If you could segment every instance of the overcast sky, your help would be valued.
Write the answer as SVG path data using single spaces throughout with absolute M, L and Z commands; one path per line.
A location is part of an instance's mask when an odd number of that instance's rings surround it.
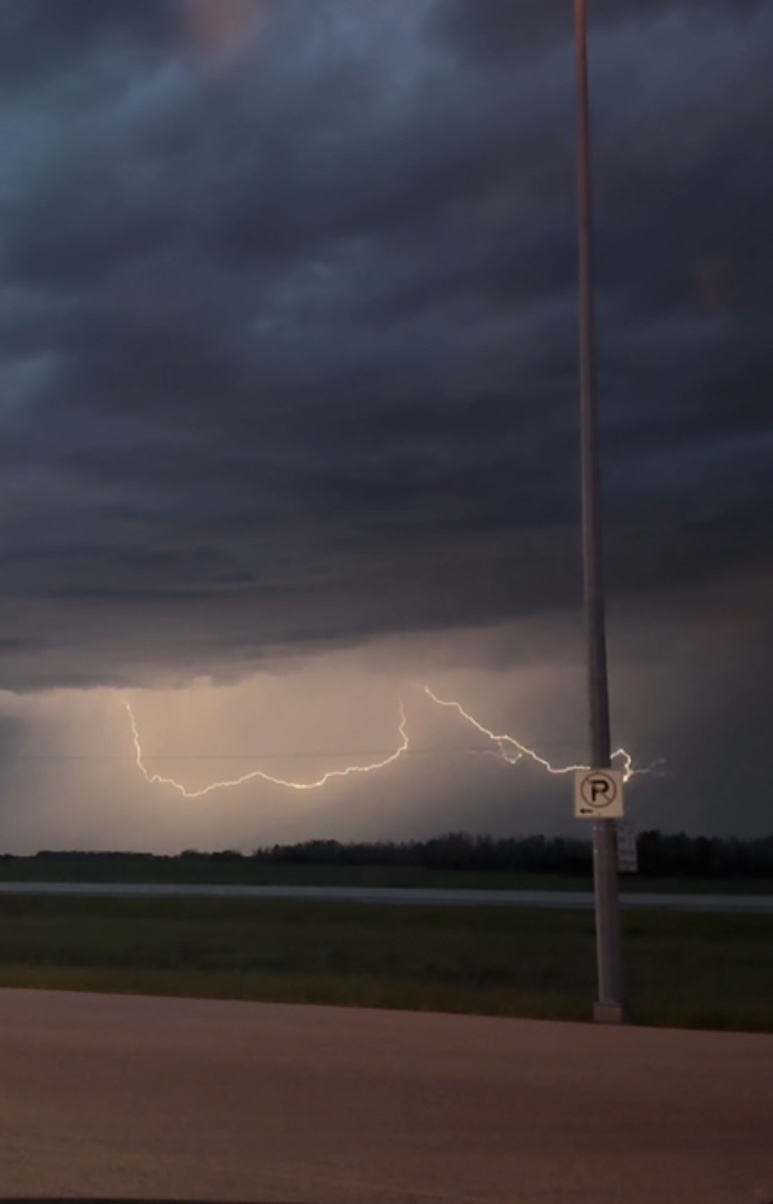
M 560 0 L 0 0 L 0 846 L 20 849 L 57 846 L 218 847 L 315 836 L 410 836 L 457 827 L 502 832 L 572 830 L 568 781 L 497 760 L 471 726 L 411 688 L 417 678 L 463 703 L 486 726 L 530 742 L 557 765 L 586 757 L 579 549 L 574 104 L 571 4 Z M 768 754 L 773 696 L 773 349 L 772 0 L 590 0 L 598 242 L 598 295 L 614 734 L 643 764 L 664 756 L 667 770 L 631 787 L 631 808 L 641 825 L 743 834 L 772 830 Z M 306 782 L 337 766 L 380 759 L 400 744 L 398 698 L 404 697 L 412 750 L 392 767 L 301 794 L 257 781 L 191 801 L 141 778 L 122 699 L 131 698 L 156 771 L 197 787 L 259 769 Z

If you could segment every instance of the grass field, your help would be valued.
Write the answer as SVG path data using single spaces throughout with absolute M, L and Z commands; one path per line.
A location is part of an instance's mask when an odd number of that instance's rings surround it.
M 101 862 L 93 858 L 86 861 L 29 858 L 0 861 L 0 881 L 81 881 L 123 883 L 155 883 L 350 886 L 459 889 L 572 890 L 592 890 L 591 874 L 570 876 L 489 871 L 437 870 L 406 866 L 353 866 L 272 864 L 262 863 L 173 859 L 123 860 L 119 857 Z M 773 894 L 773 878 L 649 878 L 638 876 L 623 877 L 621 881 L 622 891 L 696 893 Z
M 137 900 L 13 897 L 0 899 L 0 985 L 300 1002 L 584 1020 L 590 1017 L 595 977 L 592 914 L 492 908 L 373 907 L 350 905 L 211 900 Z M 773 1032 L 773 917 L 702 915 L 649 912 L 624 916 L 628 994 L 635 1023 Z

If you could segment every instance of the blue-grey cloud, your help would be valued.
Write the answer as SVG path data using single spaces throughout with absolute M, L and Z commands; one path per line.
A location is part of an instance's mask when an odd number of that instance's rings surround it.
M 396 0 L 386 7 L 353 0 L 282 0 L 231 72 L 212 75 L 177 38 L 172 6 L 154 1 L 8 0 L 0 4 L 0 141 L 0 393 L 2 517 L 0 575 L 4 683 L 16 688 L 126 680 L 157 665 L 193 672 L 397 632 L 490 623 L 573 608 L 579 596 L 572 33 L 568 6 L 541 0 Z M 769 134 L 773 89 L 766 53 L 773 36 L 772 3 L 599 4 L 592 42 L 598 202 L 598 286 L 611 591 L 631 609 L 663 589 L 707 589 L 726 580 L 755 581 L 767 568 L 772 527 L 769 195 L 773 171 Z

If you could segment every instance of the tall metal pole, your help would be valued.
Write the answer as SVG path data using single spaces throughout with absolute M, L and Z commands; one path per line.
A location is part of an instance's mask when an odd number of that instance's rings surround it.
M 582 529 L 584 596 L 587 630 L 587 655 L 591 769 L 609 768 L 611 752 L 603 564 L 598 419 L 596 384 L 596 343 L 593 280 L 592 180 L 587 29 L 587 0 L 575 0 L 578 107 L 578 185 L 581 437 L 582 459 Z M 615 820 L 594 820 L 593 825 L 593 852 L 598 991 L 594 1014 L 598 1022 L 621 1023 L 626 1019 L 623 991 L 617 856 L 617 826 Z

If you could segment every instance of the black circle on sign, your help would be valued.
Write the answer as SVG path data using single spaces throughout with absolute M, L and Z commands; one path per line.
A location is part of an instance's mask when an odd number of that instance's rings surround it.
M 585 804 L 595 810 L 600 810 L 609 807 L 616 801 L 618 793 L 618 787 L 615 779 L 600 771 L 589 774 L 583 779 L 581 786 L 581 796 Z M 594 799 L 591 790 L 589 798 L 585 788 L 589 788 L 594 780 L 601 778 L 609 782 L 611 789 L 610 793 L 603 796 L 603 802 Z

